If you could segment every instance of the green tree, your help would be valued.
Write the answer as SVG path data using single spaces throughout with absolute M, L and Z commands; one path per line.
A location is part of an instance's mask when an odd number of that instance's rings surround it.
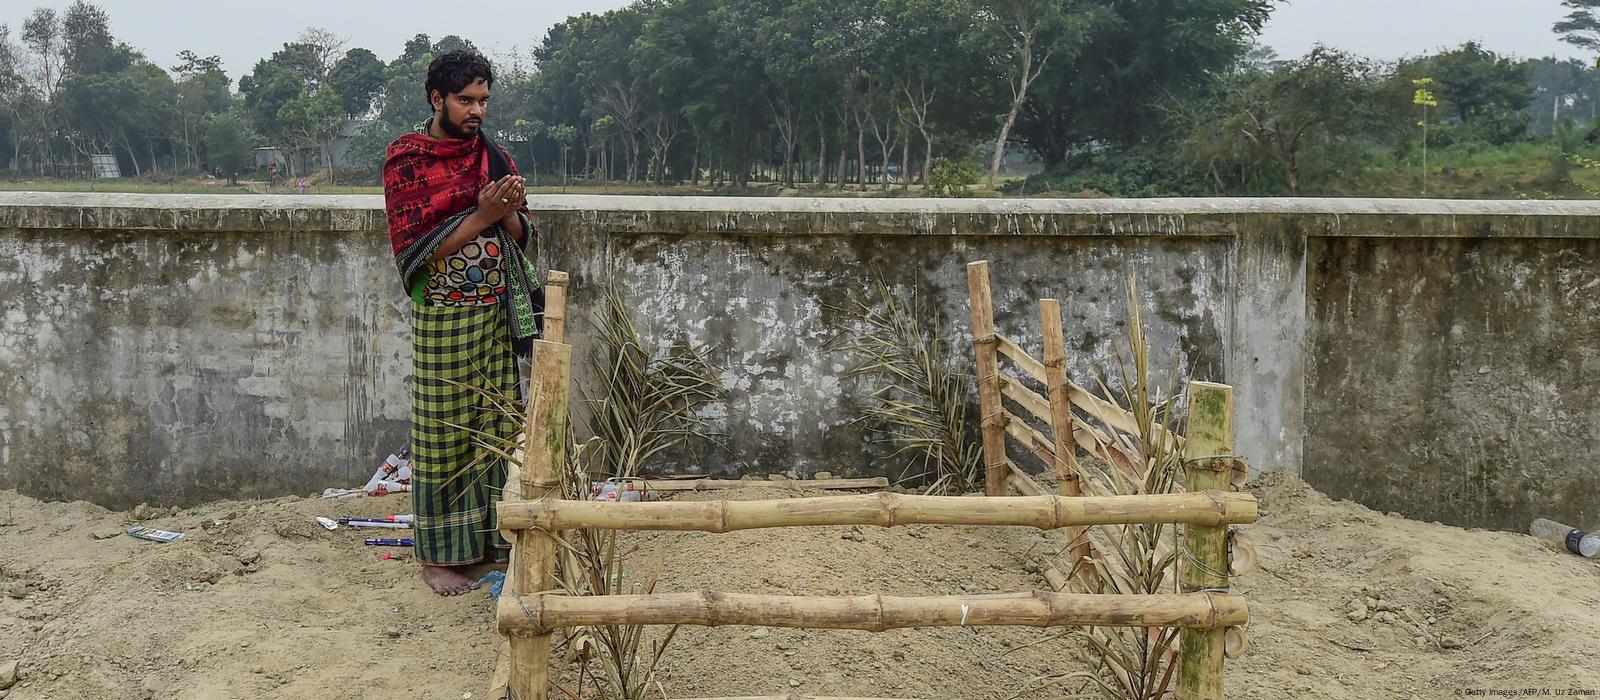
M 287 46 L 269 58 L 258 61 L 253 71 L 239 80 L 239 90 L 250 124 L 254 131 L 272 143 L 285 140 L 287 125 L 280 124 L 278 117 L 280 109 L 306 92 L 308 84 L 303 73 L 295 67 L 304 54 Z
M 61 86 L 63 112 L 71 129 L 70 140 L 76 151 L 85 156 L 121 148 L 127 155 L 136 175 L 142 175 L 146 164 L 154 171 L 157 165 L 157 145 L 172 136 L 165 130 L 176 121 L 176 91 L 169 75 L 160 67 L 147 63 L 138 63 L 118 72 L 71 75 Z M 140 155 L 147 156 L 145 163 L 140 162 Z
M 1562 6 L 1570 11 L 1568 15 L 1554 24 L 1553 31 L 1559 35 L 1561 40 L 1576 47 L 1600 54 L 1600 0 L 1563 0 Z
M 1164 112 L 1156 107 L 1164 100 L 1205 86 L 1236 63 L 1250 48 L 1276 3 L 1271 0 L 1186 0 L 1182 2 L 1139 0 L 1095 0 L 1108 14 L 1071 61 L 1059 61 L 1053 69 L 1041 75 L 1017 120 L 1016 137 L 1048 167 L 1063 162 L 1069 154 L 1095 147 L 1111 146 L 1126 149 L 1161 135 Z
M 1416 89 L 1413 98 L 1413 103 L 1421 108 L 1421 118 L 1419 122 L 1422 132 L 1422 161 L 1421 176 L 1423 196 L 1426 196 L 1427 184 L 1428 128 L 1428 111 L 1430 107 L 1438 108 L 1438 101 L 1430 86 L 1435 82 L 1429 76 L 1411 80 Z
M 764 63 L 756 48 L 756 31 L 764 5 L 760 3 L 740 3 L 723 0 L 686 0 L 660 4 L 645 22 L 644 31 L 639 40 L 640 62 L 650 71 L 644 77 L 661 90 L 684 97 L 686 118 L 697 127 L 709 153 L 718 160 L 718 167 L 737 186 L 745 186 L 750 178 L 751 166 L 756 157 L 755 130 L 766 126 L 761 116 L 767 112 Z
M 481 53 L 473 43 L 459 36 L 451 34 L 440 38 L 433 46 L 431 53 L 435 56 L 455 51 L 471 51 Z
M 237 175 L 250 169 L 253 164 L 253 152 L 244 122 L 233 114 L 224 112 L 205 115 L 203 123 L 204 144 L 209 164 L 227 174 L 231 184 L 237 184 Z
M 204 73 L 215 71 L 222 72 L 222 64 L 220 56 L 214 55 L 202 57 L 191 50 L 186 49 L 179 52 L 177 58 L 179 63 L 169 69 L 181 79 Z
M 1534 92 L 1532 103 L 1527 107 L 1531 118 L 1530 129 L 1539 134 L 1547 136 L 1552 134 L 1556 126 L 1566 117 L 1583 120 L 1593 120 L 1600 116 L 1600 73 L 1591 66 L 1575 59 L 1562 60 L 1551 57 L 1528 60 Z
M 228 110 L 232 106 L 233 98 L 230 91 L 231 80 L 218 68 L 210 67 L 198 72 L 190 71 L 177 71 L 182 78 L 176 84 L 177 106 L 182 142 L 193 166 L 208 160 L 203 150 L 204 140 L 199 138 L 199 131 L 207 115 Z
M 567 176 L 569 171 L 568 160 L 570 150 L 578 141 L 578 132 L 572 125 L 561 124 L 548 127 L 548 136 L 559 145 L 562 161 L 561 170 L 563 188 L 567 183 Z
M 38 69 L 37 80 L 45 99 L 53 97 L 62 78 L 62 52 L 61 23 L 54 8 L 39 6 L 23 22 L 21 35 L 22 43 L 33 53 L 33 61 Z
M 126 69 L 142 56 L 125 43 L 118 42 L 111 34 L 109 16 L 102 8 L 81 0 L 76 0 L 62 16 L 63 74 L 67 76 L 112 73 Z
M 424 62 L 426 58 L 433 50 L 433 43 L 428 34 L 417 34 L 405 43 L 400 56 L 396 58 L 391 65 L 412 65 L 420 62 Z
M 1438 81 L 1446 91 L 1446 96 L 1457 117 L 1464 121 L 1493 112 L 1511 112 L 1523 110 L 1528 106 L 1535 88 L 1531 82 L 1531 66 L 1524 62 L 1489 51 L 1476 42 L 1467 42 L 1459 48 L 1437 54 L 1428 61 L 1436 72 Z
M 1351 54 L 1319 45 L 1303 58 L 1282 63 L 1269 70 L 1248 67 L 1232 74 L 1222 85 L 1209 108 L 1184 112 L 1176 127 L 1189 135 L 1181 148 L 1188 161 L 1203 168 L 1222 185 L 1225 172 L 1243 171 L 1247 180 L 1261 177 L 1269 168 L 1279 174 L 1288 193 L 1299 194 L 1311 174 L 1322 176 L 1346 167 L 1374 140 L 1374 136 L 1394 123 L 1398 116 L 1387 109 L 1392 102 L 1381 94 L 1387 82 L 1376 65 Z
M 606 115 L 613 119 L 626 150 L 626 180 L 632 182 L 638 178 L 648 93 L 634 69 L 633 45 L 641 35 L 648 5 L 633 5 L 598 15 L 588 13 L 568 18 L 564 32 L 553 33 L 562 43 L 548 46 L 541 55 L 543 59 L 564 64 L 562 69 L 576 81 L 576 87 L 587 109 L 585 115 L 595 120 Z
M 351 117 L 359 117 L 367 114 L 372 108 L 374 102 L 385 86 L 385 66 L 372 51 L 364 48 L 356 48 L 348 51 L 333 68 L 329 76 L 329 83 L 338 94 L 345 113 Z
M 1005 66 L 1002 72 L 1003 81 L 1010 94 L 1009 106 L 996 138 L 988 174 L 988 186 L 992 189 L 1018 116 L 1030 95 L 1030 88 L 1051 65 L 1051 61 L 1069 62 L 1085 45 L 1092 31 L 1103 19 L 1098 9 L 1085 2 L 1062 2 L 1058 0 L 979 0 L 975 5 L 979 30 L 976 34 L 997 63 Z
M 320 150 L 327 168 L 329 184 L 334 184 L 336 179 L 333 165 L 332 142 L 339 134 L 347 119 L 340 95 L 329 85 L 325 84 L 313 90 L 306 90 L 282 106 L 276 116 L 276 121 L 291 150 L 302 153 Z
M 942 130 L 958 139 L 976 132 L 972 119 L 949 118 L 950 113 L 973 112 L 973 94 L 959 87 L 980 84 L 986 68 L 986 57 L 972 54 L 972 42 L 965 40 L 975 30 L 973 18 L 964 0 L 888 0 L 883 6 L 888 25 L 895 28 L 885 65 L 895 75 L 906 132 L 905 145 L 909 148 L 913 131 L 922 138 L 924 148 L 921 171 L 921 184 L 928 185 L 928 175 L 934 161 L 935 133 Z
M 28 85 L 22 74 L 23 70 L 21 48 L 12 42 L 10 26 L 0 23 L 0 160 L 0 167 L 10 166 L 20 159 L 23 137 L 19 125 L 28 91 Z

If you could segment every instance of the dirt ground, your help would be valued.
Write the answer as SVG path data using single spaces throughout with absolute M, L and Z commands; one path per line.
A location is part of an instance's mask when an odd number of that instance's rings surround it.
M 17 661 L 19 680 L 0 695 L 4 700 L 160 698 L 484 698 L 492 663 L 491 604 L 484 593 L 442 600 L 423 589 L 411 559 L 387 560 L 359 540 L 372 532 L 325 531 L 312 517 L 406 512 L 404 495 L 335 504 L 303 498 L 221 503 L 147 519 L 153 526 L 188 533 L 179 543 L 157 544 L 120 535 L 133 516 L 82 503 L 45 503 L 0 490 L 0 686 L 7 662 Z M 1580 559 L 1526 536 L 1413 522 L 1324 497 L 1290 475 L 1273 472 L 1251 486 L 1262 502 L 1262 521 L 1242 528 L 1260 552 L 1261 566 L 1235 583 L 1251 604 L 1250 649 L 1227 668 L 1229 698 L 1444 698 L 1532 688 L 1581 697 L 1575 690 L 1600 692 L 1600 561 Z M 911 630 L 882 633 L 685 627 L 669 647 L 659 682 L 668 697 L 796 693 L 924 698 L 1063 698 L 1083 691 L 1048 677 L 1087 668 L 1086 658 L 1071 635 L 1028 628 Z M 629 535 L 640 546 L 633 567 L 661 567 L 660 591 L 710 589 L 820 595 L 879 591 L 906 595 L 1024 590 L 1044 586 L 1037 564 L 1058 546 L 1056 536 L 1024 528 L 905 527 L 755 530 L 719 536 L 679 533 Z M 819 494 L 802 488 L 771 485 L 720 492 L 742 498 Z

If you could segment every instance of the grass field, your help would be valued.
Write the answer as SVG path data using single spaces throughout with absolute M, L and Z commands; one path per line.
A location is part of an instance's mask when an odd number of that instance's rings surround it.
M 1419 162 L 1370 166 L 1337 181 L 1321 184 L 1307 191 L 1317 196 L 1372 197 L 1422 197 L 1464 199 L 1590 199 L 1600 190 L 1600 172 L 1563 162 L 1553 142 L 1521 142 L 1501 147 L 1470 145 L 1433 150 L 1429 155 L 1427 183 L 1425 188 Z M 677 185 L 658 186 L 642 183 L 599 183 L 584 181 L 561 185 L 530 187 L 529 194 L 592 194 L 678 196 L 758 196 L 893 197 L 919 196 L 920 186 L 903 189 L 894 184 L 886 191 L 874 183 L 863 189 L 784 188 L 774 183 L 760 183 L 742 188 Z M 247 181 L 235 186 L 193 178 L 160 182 L 147 179 L 126 178 L 103 180 L 0 180 L 0 191 L 97 192 L 199 194 L 296 194 L 292 186 L 268 188 L 264 182 Z M 308 195 L 382 194 L 377 185 L 313 185 Z M 1600 161 L 1600 147 L 1584 146 L 1579 153 Z M 1068 194 L 1050 192 L 1022 196 L 1051 197 L 1094 195 L 1089 192 Z M 984 189 L 974 184 L 974 197 L 994 197 L 1000 193 Z M 1001 184 L 1021 177 L 1004 176 Z

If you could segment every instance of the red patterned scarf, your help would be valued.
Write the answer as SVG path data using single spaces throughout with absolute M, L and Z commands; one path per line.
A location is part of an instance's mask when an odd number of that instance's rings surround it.
M 389 236 L 402 283 L 413 296 L 422 279 L 417 277 L 446 239 L 466 217 L 475 211 L 480 190 L 495 178 L 519 173 L 508 153 L 481 133 L 467 139 L 437 139 L 419 132 L 403 135 L 388 146 L 383 175 Z M 513 338 L 519 341 L 535 336 L 542 311 L 542 291 L 532 267 L 523 254 L 521 246 L 497 224 L 492 228 L 508 258 L 506 269 Z M 525 233 L 531 236 L 534 232 L 525 200 L 519 207 Z
M 489 161 L 481 134 L 468 139 L 435 139 L 423 133 L 415 132 L 401 136 L 388 147 L 383 176 L 388 224 L 393 252 L 398 255 L 448 218 L 476 204 L 478 194 L 489 181 Z

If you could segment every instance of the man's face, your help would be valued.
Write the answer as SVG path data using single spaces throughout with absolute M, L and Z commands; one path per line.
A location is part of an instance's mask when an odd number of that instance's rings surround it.
M 486 82 L 480 79 L 465 87 L 459 92 L 441 96 L 437 90 L 433 95 L 437 121 L 441 129 L 452 138 L 470 138 L 478 132 L 487 109 L 489 97 L 489 88 Z

